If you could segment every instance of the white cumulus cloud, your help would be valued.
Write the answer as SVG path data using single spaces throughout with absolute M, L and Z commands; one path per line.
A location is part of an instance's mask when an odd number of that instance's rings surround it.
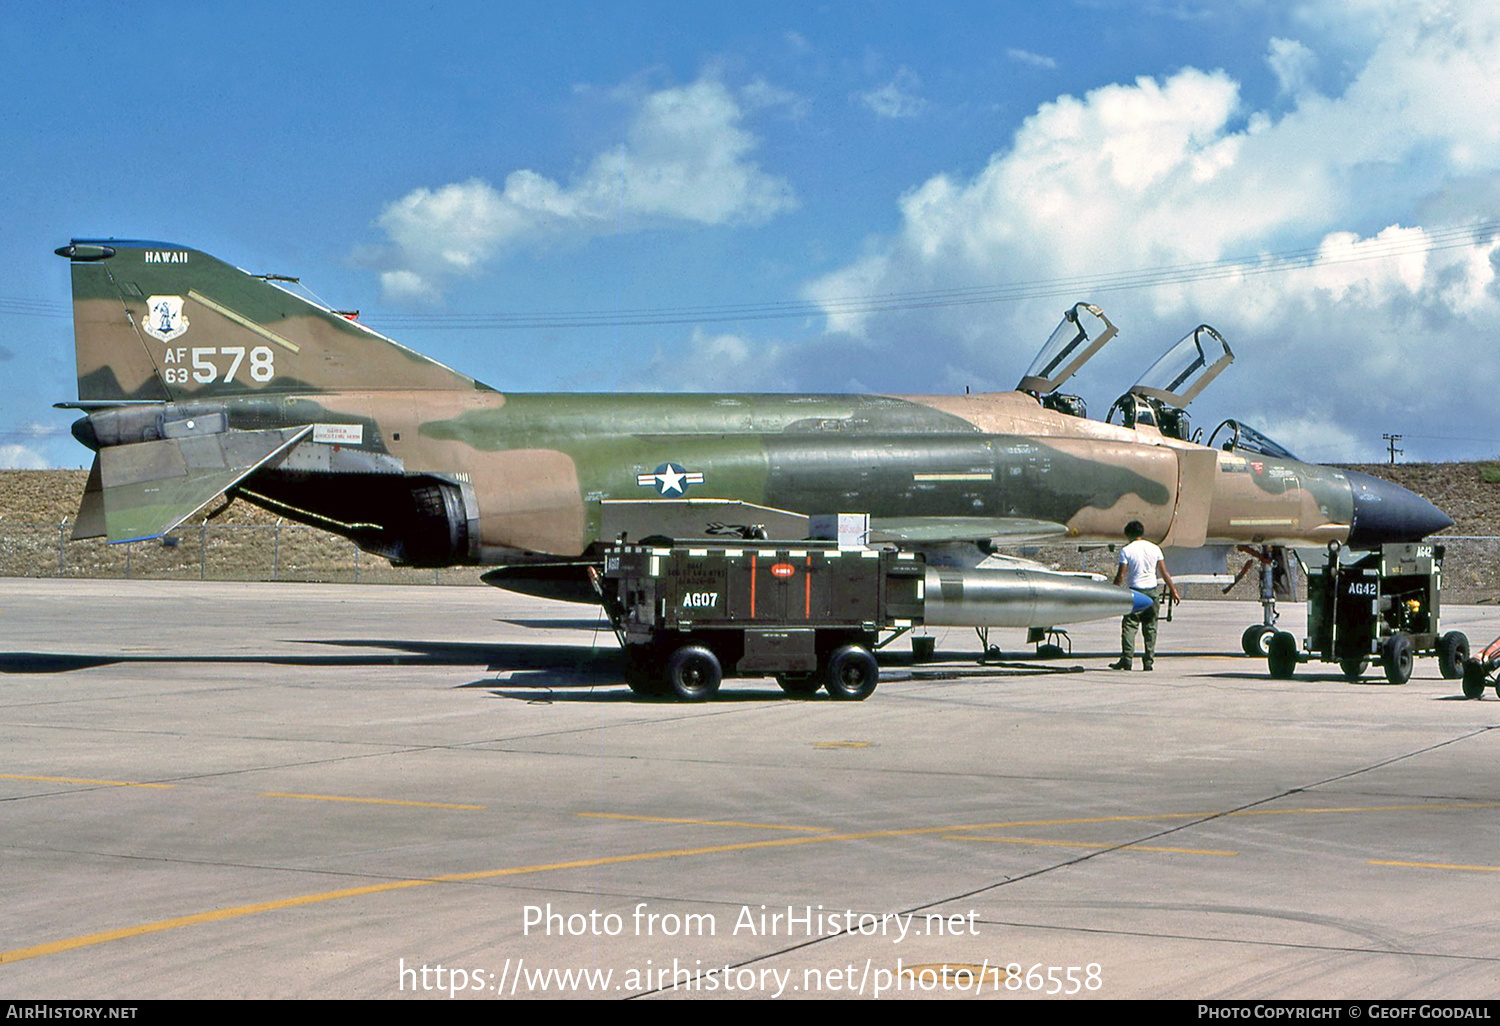
M 627 387 L 644 391 L 698 392 L 770 392 L 790 390 L 795 376 L 788 364 L 788 349 L 780 343 L 753 339 L 731 333 L 712 333 L 696 326 L 685 346 L 657 354 Z
M 1006 50 L 1006 56 L 1016 62 L 1047 70 L 1054 70 L 1059 66 L 1054 58 L 1022 49 L 1010 48 Z
M 1314 89 L 1318 38 L 1267 40 L 1266 51 L 1288 106 L 1277 112 L 1246 109 L 1238 82 L 1225 71 L 1188 68 L 1042 104 L 973 177 L 936 174 L 900 198 L 900 228 L 843 268 L 808 284 L 807 296 L 825 304 L 829 327 L 873 351 L 899 352 L 920 337 L 921 366 L 935 383 L 962 369 L 969 378 L 1011 384 L 1071 298 L 1099 301 L 1119 324 L 1140 368 L 1194 323 L 1209 321 L 1224 331 L 1241 359 L 1199 403 L 1230 399 L 1230 412 L 1336 440 L 1341 451 L 1361 437 L 1377 449 L 1382 431 L 1433 434 L 1461 408 L 1494 428 L 1500 449 L 1500 411 L 1491 412 L 1500 370 L 1487 341 L 1500 314 L 1495 241 L 1484 232 L 1456 241 L 1441 231 L 1495 217 L 1488 202 L 1500 187 L 1500 9 L 1486 3 L 1368 3 L 1362 18 L 1380 21 L 1341 95 L 1325 96 Z M 1309 249 L 1320 258 L 1283 274 L 1234 274 L 1216 281 L 1167 280 L 1135 290 L 1011 303 L 858 314 L 843 312 L 834 299 L 1077 278 L 1100 281 L 1107 275 Z M 1330 3 L 1321 22 L 1333 33 L 1350 17 Z M 1133 379 L 1125 376 L 1093 401 L 1107 403 Z M 1307 439 L 1286 438 L 1288 446 L 1314 449 Z
M 621 145 L 597 154 L 583 172 L 565 185 L 525 168 L 511 172 L 499 188 L 480 178 L 412 191 L 386 206 L 377 220 L 389 243 L 365 258 L 380 267 L 383 288 L 390 298 L 431 301 L 439 297 L 445 279 L 473 273 L 505 248 L 558 239 L 582 239 L 601 234 L 672 225 L 732 225 L 761 223 L 797 205 L 792 189 L 783 179 L 765 173 L 750 158 L 759 140 L 743 126 L 742 105 L 723 83 L 705 78 L 693 84 L 653 92 L 640 101 Z M 753 105 L 764 105 L 768 86 L 757 83 L 748 99 Z
M 46 469 L 51 465 L 45 457 L 35 450 L 27 446 L 16 444 L 0 444 L 0 469 Z
M 875 89 L 858 94 L 857 98 L 862 104 L 881 117 L 894 119 L 913 118 L 921 114 L 927 103 L 916 92 L 920 87 L 920 78 L 909 69 L 901 67 L 891 81 Z

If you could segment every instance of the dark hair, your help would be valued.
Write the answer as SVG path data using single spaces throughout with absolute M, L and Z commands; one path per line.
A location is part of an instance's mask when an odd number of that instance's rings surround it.
M 1141 538 L 1145 534 L 1143 524 L 1138 520 L 1132 520 L 1125 526 L 1124 531 L 1125 536 L 1132 541 Z

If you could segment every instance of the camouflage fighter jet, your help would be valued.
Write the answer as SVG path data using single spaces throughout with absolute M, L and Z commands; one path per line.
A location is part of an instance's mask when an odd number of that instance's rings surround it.
M 1055 388 L 1115 332 L 1095 307 L 1078 304 L 1016 390 L 1004 393 L 924 396 L 775 394 L 508 394 L 456 372 L 282 286 L 275 275 L 252 275 L 196 250 L 166 242 L 78 239 L 56 251 L 71 261 L 79 397 L 73 434 L 96 454 L 73 536 L 123 542 L 160 537 L 225 494 L 339 534 L 399 565 L 492 567 L 489 583 L 559 597 L 587 597 L 586 569 L 611 539 L 731 537 L 806 539 L 812 517 L 854 512 L 871 516 L 871 540 L 978 561 L 997 544 L 1117 540 L 1127 521 L 1141 520 L 1148 537 L 1172 546 L 1375 544 L 1418 539 L 1451 523 L 1438 509 L 1404 489 L 1363 475 L 1299 462 L 1238 424 L 1221 447 L 1195 444 L 1172 416 L 1192 395 L 1138 385 L 1119 424 L 1090 420 Z M 1035 608 L 1003 598 L 1008 614 L 986 614 L 994 626 L 1050 626 L 1062 620 L 1055 606 Z

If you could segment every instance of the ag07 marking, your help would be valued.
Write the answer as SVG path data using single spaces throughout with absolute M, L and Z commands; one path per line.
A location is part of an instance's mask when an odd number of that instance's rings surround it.
M 682 608 L 715 608 L 719 592 L 689 592 L 683 595 Z
M 167 348 L 165 355 L 163 377 L 168 385 L 187 385 L 191 381 L 201 384 L 209 384 L 220 379 L 222 365 L 227 361 L 227 370 L 222 370 L 222 380 L 226 383 L 232 382 L 246 360 L 246 348 L 242 346 Z M 249 350 L 248 377 L 258 383 L 267 383 L 274 379 L 274 351 L 268 346 L 257 346 Z

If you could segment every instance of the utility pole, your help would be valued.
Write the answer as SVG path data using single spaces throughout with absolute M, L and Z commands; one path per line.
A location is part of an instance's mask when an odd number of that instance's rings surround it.
M 1383 439 L 1387 441 L 1389 453 L 1389 465 L 1395 465 L 1397 455 L 1404 455 L 1404 450 L 1396 447 L 1396 443 L 1401 440 L 1404 436 L 1400 434 L 1383 434 Z

